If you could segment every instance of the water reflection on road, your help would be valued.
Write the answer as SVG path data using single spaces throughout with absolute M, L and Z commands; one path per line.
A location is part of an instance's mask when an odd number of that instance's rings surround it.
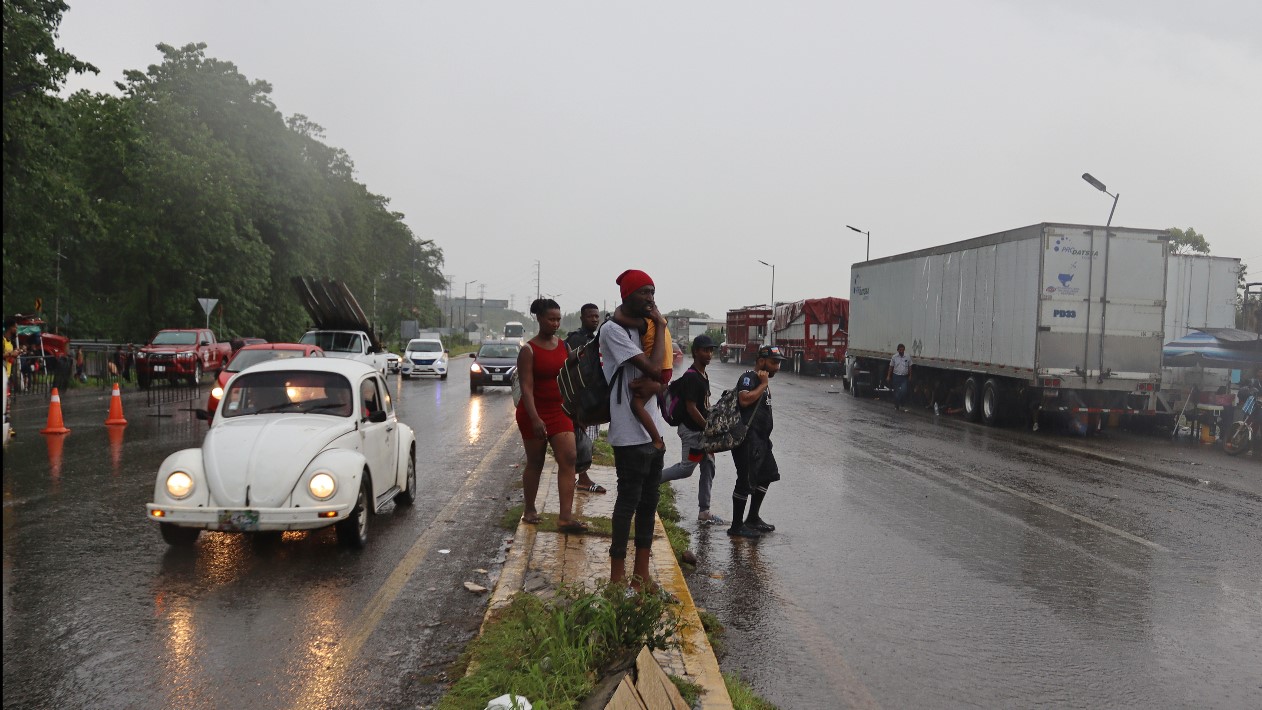
M 739 671 L 767 698 L 784 708 L 845 707 L 1210 706 L 1255 707 L 1262 704 L 1256 669 L 1262 667 L 1262 526 L 1257 503 L 1247 493 L 1214 491 L 1062 450 L 1047 436 L 1031 444 L 1026 433 L 988 429 L 925 413 L 895 413 L 889 404 L 828 393 L 827 381 L 786 377 L 775 379 L 775 445 L 783 480 L 772 486 L 762 512 L 779 529 L 758 541 L 730 540 L 721 529 L 695 528 L 694 546 L 702 562 L 689 579 L 699 603 L 717 615 L 729 629 L 724 667 Z M 713 497 L 715 511 L 727 517 L 734 474 L 729 455 L 722 454 Z M 740 370 L 711 366 L 713 389 L 726 388 Z M 695 504 L 695 481 L 675 483 L 682 511 Z M 1078 447 L 1108 443 L 1074 441 Z

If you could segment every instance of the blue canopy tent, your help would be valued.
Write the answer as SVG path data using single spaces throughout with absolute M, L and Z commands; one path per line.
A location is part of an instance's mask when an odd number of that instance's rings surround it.
M 1165 344 L 1163 348 L 1163 362 L 1165 367 L 1189 367 L 1200 366 L 1209 368 L 1242 369 L 1251 373 L 1255 368 L 1262 367 L 1262 334 L 1230 328 L 1207 328 L 1199 330 L 1193 330 L 1184 336 Z

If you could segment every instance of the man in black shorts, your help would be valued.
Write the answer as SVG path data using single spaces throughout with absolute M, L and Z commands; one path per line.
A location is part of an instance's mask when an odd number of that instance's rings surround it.
M 737 479 L 733 494 L 733 518 L 727 535 L 735 537 L 754 538 L 775 530 L 775 526 L 760 518 L 760 509 L 770 484 L 780 479 L 770 437 L 773 427 L 772 405 L 768 380 L 776 374 L 784 357 L 778 346 L 768 345 L 757 350 L 756 370 L 743 373 L 737 383 L 738 403 L 748 430 L 744 440 L 732 452 L 737 471 Z M 748 518 L 745 514 L 747 503 L 749 507 Z

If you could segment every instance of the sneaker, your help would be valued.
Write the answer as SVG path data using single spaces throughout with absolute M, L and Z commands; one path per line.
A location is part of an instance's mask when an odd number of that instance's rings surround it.
M 746 525 L 740 525 L 742 526 L 729 528 L 726 533 L 732 537 L 757 538 L 761 537 L 761 533 L 758 531 Z
M 776 530 L 775 526 L 760 519 L 755 519 L 746 521 L 746 526 L 758 531 L 761 533 L 771 532 Z
M 708 510 L 704 510 L 699 512 L 697 520 L 703 524 L 712 525 L 719 525 L 726 524 L 726 521 L 718 515 L 714 514 Z

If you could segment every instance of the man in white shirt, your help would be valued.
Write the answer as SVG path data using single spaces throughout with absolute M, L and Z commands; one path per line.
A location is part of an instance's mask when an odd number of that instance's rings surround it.
M 905 345 L 901 343 L 897 347 L 897 353 L 891 357 L 886 378 L 894 392 L 894 403 L 896 410 L 905 410 L 902 405 L 906 398 L 910 380 L 912 363 L 910 357 L 905 354 Z
M 648 398 L 661 390 L 661 367 L 669 340 L 659 335 L 654 340 L 651 353 L 644 352 L 639 331 L 616 325 L 612 320 L 599 329 L 599 344 L 605 381 L 613 383 L 610 393 L 610 417 L 608 440 L 614 451 L 617 480 L 617 492 L 612 520 L 612 539 L 610 547 L 610 581 L 616 583 L 626 579 L 625 560 L 633 520 L 634 524 L 635 557 L 630 586 L 638 591 L 650 583 L 649 564 L 665 449 L 654 447 L 651 436 L 632 411 L 632 392 Z M 644 271 L 627 270 L 616 279 L 622 298 L 622 314 L 634 318 L 652 318 L 658 334 L 666 333 L 666 321 L 655 305 L 655 284 Z M 654 400 L 646 408 L 660 433 L 667 429 Z

